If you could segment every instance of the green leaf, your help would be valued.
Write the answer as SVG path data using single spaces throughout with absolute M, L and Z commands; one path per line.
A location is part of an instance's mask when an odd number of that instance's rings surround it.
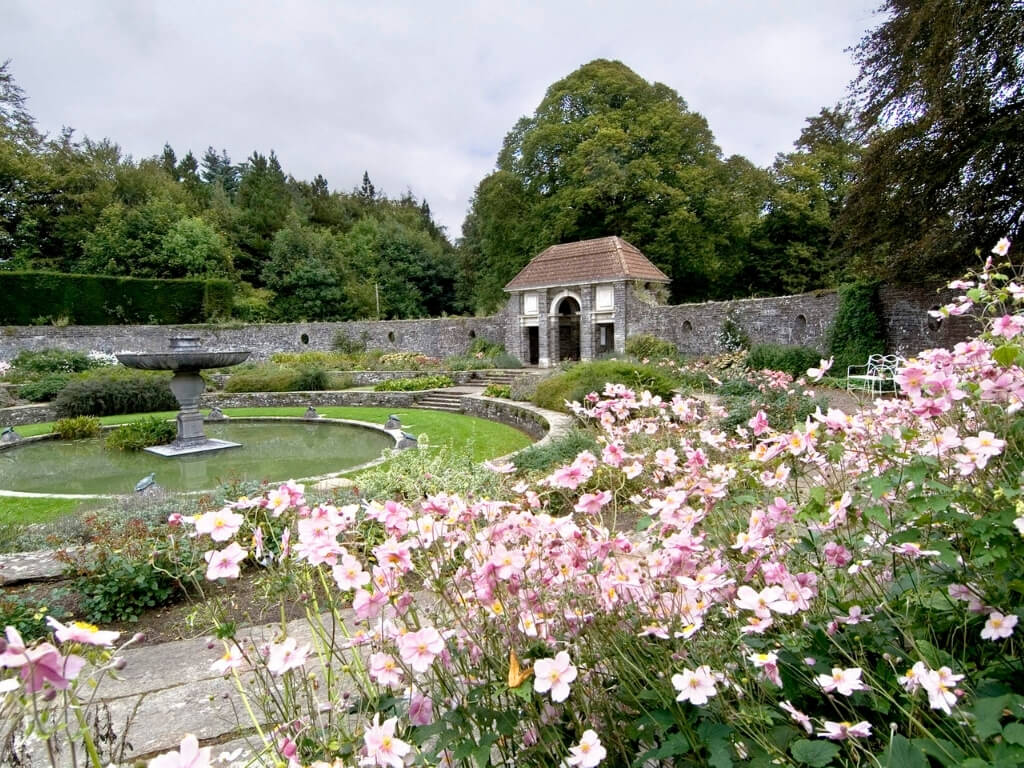
M 885 751 L 879 758 L 880 764 L 886 768 L 929 768 L 928 760 L 922 750 L 901 734 L 896 733 Z
M 1004 344 L 994 350 L 992 354 L 993 358 L 1004 367 L 1008 367 L 1013 364 L 1022 351 L 1020 346 L 1013 344 Z
M 960 768 L 965 756 L 961 749 L 949 741 L 932 737 L 913 739 L 913 745 L 929 756 L 940 762 L 946 768 Z
M 524 701 L 529 701 L 533 694 L 533 684 L 532 680 L 527 680 L 517 687 L 510 689 L 512 694 Z
M 636 768 L 644 765 L 648 760 L 665 758 L 685 754 L 690 751 L 691 747 L 688 739 L 683 733 L 675 733 L 670 736 L 658 747 L 647 751 L 636 758 L 632 764 Z
M 839 754 L 840 750 L 838 746 L 828 741 L 812 741 L 804 739 L 797 741 L 792 745 L 790 750 L 794 758 L 814 768 L 824 768 Z
M 998 697 L 979 698 L 971 710 L 975 717 L 975 732 L 983 739 L 1001 733 L 1002 729 L 1000 722 L 1004 709 L 1010 701 L 1009 693 Z
M 729 768 L 733 765 L 730 739 L 733 729 L 727 725 L 704 720 L 698 729 L 698 735 L 708 749 L 709 755 L 708 764 L 714 768 Z
M 1006 742 L 1011 744 L 1024 745 L 1024 724 L 1017 722 L 1006 724 L 1003 729 L 1003 736 Z

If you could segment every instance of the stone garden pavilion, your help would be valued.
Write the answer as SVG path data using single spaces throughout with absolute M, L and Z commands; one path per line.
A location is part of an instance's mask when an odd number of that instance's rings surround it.
M 623 351 L 629 331 L 629 289 L 632 283 L 649 289 L 657 285 L 670 283 L 670 279 L 635 247 L 617 236 L 611 236 L 548 247 L 528 263 L 503 289 L 510 294 L 509 315 L 518 320 L 509 331 L 506 344 L 511 354 L 529 364 L 547 368 L 565 360 L 591 360 L 601 355 Z

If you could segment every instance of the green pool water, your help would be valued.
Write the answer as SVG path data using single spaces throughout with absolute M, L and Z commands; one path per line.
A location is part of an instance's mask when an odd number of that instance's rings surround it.
M 372 430 L 344 424 L 295 422 L 281 423 L 229 423 L 204 425 L 209 437 L 242 443 L 242 447 L 196 456 L 166 458 L 144 452 L 126 452 L 105 449 L 102 438 L 71 441 L 47 440 L 20 446 L 0 453 L 0 489 L 42 493 L 109 494 L 130 493 L 140 479 L 154 471 L 156 483 L 167 490 L 192 491 L 215 488 L 219 483 L 237 479 L 270 481 L 305 478 L 341 471 L 373 460 L 395 444 L 388 436 Z

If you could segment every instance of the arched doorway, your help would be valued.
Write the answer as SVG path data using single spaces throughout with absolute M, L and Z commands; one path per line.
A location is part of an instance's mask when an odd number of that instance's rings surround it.
M 557 326 L 557 348 L 559 361 L 580 359 L 580 303 L 574 296 L 565 296 L 556 304 Z

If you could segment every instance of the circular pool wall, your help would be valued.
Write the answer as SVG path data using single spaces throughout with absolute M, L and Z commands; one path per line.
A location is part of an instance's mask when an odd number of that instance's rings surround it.
M 194 491 L 210 489 L 222 483 L 237 480 L 253 481 L 310 478 L 339 472 L 369 463 L 380 457 L 384 449 L 394 448 L 394 441 L 386 432 L 338 421 L 307 422 L 295 420 L 246 422 L 206 423 L 207 436 L 241 443 L 243 447 L 193 456 L 166 458 L 144 452 L 127 452 L 105 449 L 102 437 L 71 441 L 55 439 L 35 441 L 0 452 L 0 489 L 25 492 L 61 494 L 130 494 L 138 480 L 154 472 L 156 484 L 170 491 Z

